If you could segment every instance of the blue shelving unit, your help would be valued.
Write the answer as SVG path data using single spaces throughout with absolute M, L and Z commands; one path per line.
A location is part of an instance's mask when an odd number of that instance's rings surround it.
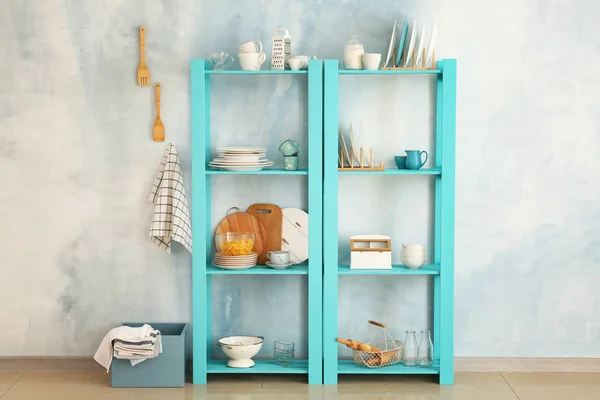
M 439 62 L 436 70 L 395 70 L 361 71 L 338 70 L 338 60 L 325 60 L 324 75 L 324 221 L 323 227 L 324 249 L 323 343 L 324 349 L 324 384 L 337 384 L 338 374 L 439 374 L 440 384 L 452 384 L 454 379 L 453 350 L 454 256 L 455 145 L 456 83 L 456 59 L 447 59 Z M 436 151 L 435 168 L 412 171 L 391 169 L 383 171 L 338 171 L 338 90 L 340 75 L 430 75 L 436 79 L 437 88 L 436 105 Z M 390 271 L 356 271 L 338 263 L 338 176 L 350 174 L 381 175 L 400 175 L 396 179 L 435 179 L 434 232 L 434 263 L 415 271 L 395 264 Z M 338 344 L 335 339 L 338 335 L 338 278 L 343 274 L 403 275 L 402 279 L 410 279 L 410 275 L 431 275 L 433 282 L 433 336 L 435 361 L 432 367 L 406 367 L 402 365 L 395 365 L 382 368 L 367 368 L 354 364 L 352 360 L 338 360 Z
M 253 71 L 230 70 L 218 71 L 210 70 L 205 60 L 191 60 L 191 111 L 192 171 L 192 226 L 194 241 L 192 280 L 193 288 L 193 384 L 203 384 L 207 383 L 207 374 L 216 373 L 307 374 L 309 384 L 321 384 L 323 376 L 322 353 L 322 276 L 323 266 L 322 257 L 323 143 L 322 130 L 323 114 L 323 64 L 321 60 L 310 60 L 308 70 L 294 71 L 275 71 L 271 70 Z M 239 76 L 272 75 L 299 75 L 298 79 L 306 79 L 308 87 L 308 169 L 293 171 L 278 169 L 267 169 L 256 172 L 229 172 L 210 169 L 208 165 L 210 158 L 210 89 L 211 79 L 226 79 L 230 75 Z M 212 179 L 219 179 L 219 175 L 248 175 L 247 179 L 252 179 L 251 175 L 306 175 L 308 183 L 309 243 L 309 259 L 307 264 L 281 271 L 261 266 L 242 271 L 228 271 L 220 269 L 211 264 L 210 256 L 213 242 L 210 213 L 211 208 L 210 193 Z M 308 360 L 295 360 L 291 366 L 286 368 L 275 365 L 273 360 L 256 360 L 256 366 L 248 369 L 227 368 L 225 359 L 214 359 L 211 354 L 211 346 L 218 338 L 211 338 L 211 279 L 213 275 L 308 275 Z

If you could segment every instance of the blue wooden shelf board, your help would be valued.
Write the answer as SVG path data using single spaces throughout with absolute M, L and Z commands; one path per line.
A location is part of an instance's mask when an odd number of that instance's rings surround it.
M 338 274 L 361 275 L 431 275 L 439 275 L 440 271 L 440 265 L 425 265 L 420 268 L 415 270 L 405 267 L 401 265 L 392 265 L 392 270 L 364 270 L 350 269 L 348 265 L 339 265 L 338 270 Z
M 290 267 L 284 270 L 277 270 L 264 265 L 258 265 L 245 270 L 228 270 L 222 269 L 214 265 L 209 264 L 207 267 L 207 274 L 237 275 L 304 275 L 308 274 L 308 265 L 302 264 Z
M 341 374 L 409 374 L 413 375 L 424 374 L 439 374 L 440 369 L 439 367 L 439 363 L 434 363 L 434 365 L 430 367 L 422 367 L 418 366 L 410 367 L 405 366 L 401 363 L 379 368 L 369 368 L 355 364 L 353 360 L 338 360 L 338 373 Z
M 289 367 L 283 367 L 275 364 L 274 359 L 254 359 L 256 366 L 249 368 L 231 368 L 227 366 L 228 359 L 211 359 L 207 364 L 207 373 L 242 373 L 271 374 L 308 374 L 308 360 L 304 359 L 296 359 Z

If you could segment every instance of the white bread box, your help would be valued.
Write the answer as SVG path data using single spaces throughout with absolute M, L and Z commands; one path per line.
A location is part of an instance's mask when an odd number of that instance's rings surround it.
M 350 238 L 350 246 L 351 256 L 350 269 L 370 269 L 374 270 L 387 269 L 392 269 L 391 244 L 390 237 L 383 235 L 357 235 Z

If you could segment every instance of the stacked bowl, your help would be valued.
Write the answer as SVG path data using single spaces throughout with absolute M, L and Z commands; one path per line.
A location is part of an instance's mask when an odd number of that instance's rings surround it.
M 427 258 L 427 250 L 425 245 L 419 244 L 403 244 L 401 252 L 401 260 L 403 265 L 408 268 L 413 269 L 418 269 L 422 267 L 425 263 Z

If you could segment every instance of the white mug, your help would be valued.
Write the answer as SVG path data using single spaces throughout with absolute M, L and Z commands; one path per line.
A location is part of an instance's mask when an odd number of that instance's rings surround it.
M 259 41 L 250 41 L 239 46 L 238 48 L 238 52 L 241 53 L 262 53 L 263 47 L 261 42 Z
M 269 259 L 272 264 L 277 264 L 281 265 L 285 264 L 289 264 L 290 260 L 290 252 L 288 251 L 269 251 L 267 254 L 267 258 Z
M 260 70 L 261 66 L 266 60 L 266 53 L 239 53 L 238 55 L 240 62 L 242 70 Z
M 289 60 L 289 63 L 291 70 L 300 70 L 303 66 L 304 63 L 302 59 L 295 59 L 293 58 Z
M 379 53 L 366 53 L 362 56 L 364 68 L 366 70 L 378 70 L 381 61 L 382 55 Z
M 290 68 L 291 66 L 291 61 L 294 60 L 300 60 L 302 63 L 302 67 L 301 65 L 300 69 L 307 69 L 308 67 L 308 63 L 310 59 L 316 59 L 316 55 L 315 57 L 314 55 L 309 57 L 304 55 L 297 55 L 299 56 L 294 56 L 290 57 L 289 62 L 290 60 Z

